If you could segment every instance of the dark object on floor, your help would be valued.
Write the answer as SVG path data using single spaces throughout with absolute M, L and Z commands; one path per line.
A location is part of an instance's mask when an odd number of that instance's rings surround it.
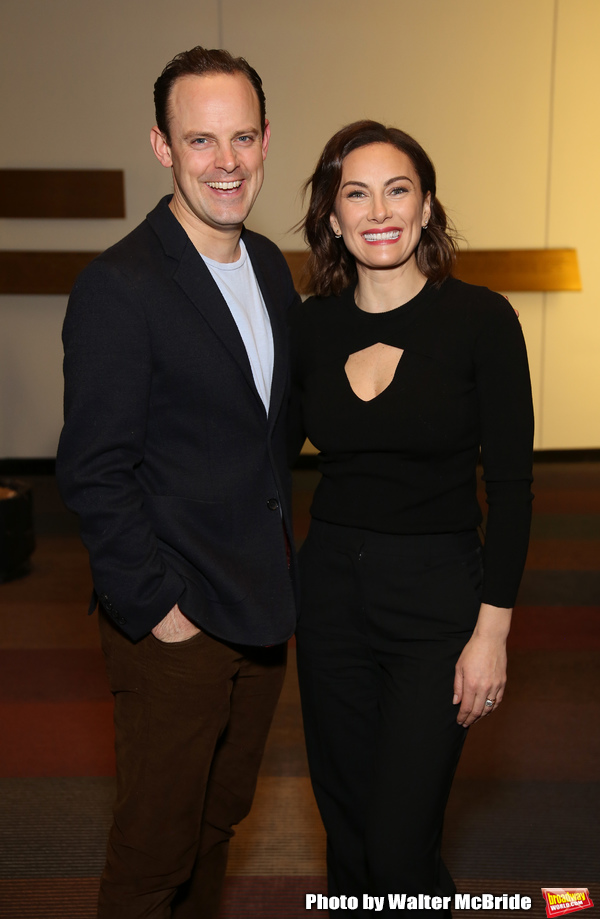
M 4 478 L 0 480 L 0 583 L 26 574 L 29 570 L 29 558 L 35 547 L 32 506 L 32 491 L 30 486 L 18 480 Z

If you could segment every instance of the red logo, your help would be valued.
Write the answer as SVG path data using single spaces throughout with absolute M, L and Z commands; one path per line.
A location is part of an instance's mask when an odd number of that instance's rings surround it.
M 594 906 L 587 888 L 542 888 L 542 893 L 546 902 L 546 916 L 550 918 L 556 916 L 561 915 Z

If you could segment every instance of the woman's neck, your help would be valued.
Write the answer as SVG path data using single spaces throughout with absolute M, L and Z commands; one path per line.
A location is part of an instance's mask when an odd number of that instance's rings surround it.
M 392 269 L 370 269 L 357 264 L 358 276 L 358 282 L 355 294 L 355 302 L 360 309 L 366 312 L 386 312 L 403 305 L 417 295 L 423 288 L 427 281 L 426 276 L 422 274 L 415 262 Z

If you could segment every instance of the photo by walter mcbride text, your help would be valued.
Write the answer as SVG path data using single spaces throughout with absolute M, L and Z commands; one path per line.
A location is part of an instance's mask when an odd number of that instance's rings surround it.
M 530 910 L 532 905 L 531 897 L 522 895 L 518 893 L 497 895 L 490 893 L 474 895 L 467 893 L 456 893 L 452 896 L 411 895 L 396 893 L 385 896 L 372 896 L 364 893 L 361 897 L 344 895 L 329 897 L 319 894 L 310 893 L 305 895 L 305 909 L 330 910 L 328 911 L 347 910 L 353 911 L 359 909 L 380 913 L 385 909 L 416 911 L 429 910 L 437 912 L 451 908 L 465 910 Z

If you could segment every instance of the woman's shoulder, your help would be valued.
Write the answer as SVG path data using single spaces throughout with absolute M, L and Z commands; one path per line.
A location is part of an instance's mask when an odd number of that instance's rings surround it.
M 296 303 L 290 312 L 290 323 L 293 329 L 308 329 L 325 328 L 331 323 L 338 323 L 348 311 L 348 306 L 353 303 L 353 288 L 349 288 L 337 296 L 310 296 L 303 301 Z
M 448 314 L 458 321 L 471 323 L 480 328 L 508 324 L 518 324 L 518 319 L 513 307 L 505 296 L 486 287 L 470 284 L 450 276 L 441 287 L 437 305 L 445 310 L 453 310 Z

